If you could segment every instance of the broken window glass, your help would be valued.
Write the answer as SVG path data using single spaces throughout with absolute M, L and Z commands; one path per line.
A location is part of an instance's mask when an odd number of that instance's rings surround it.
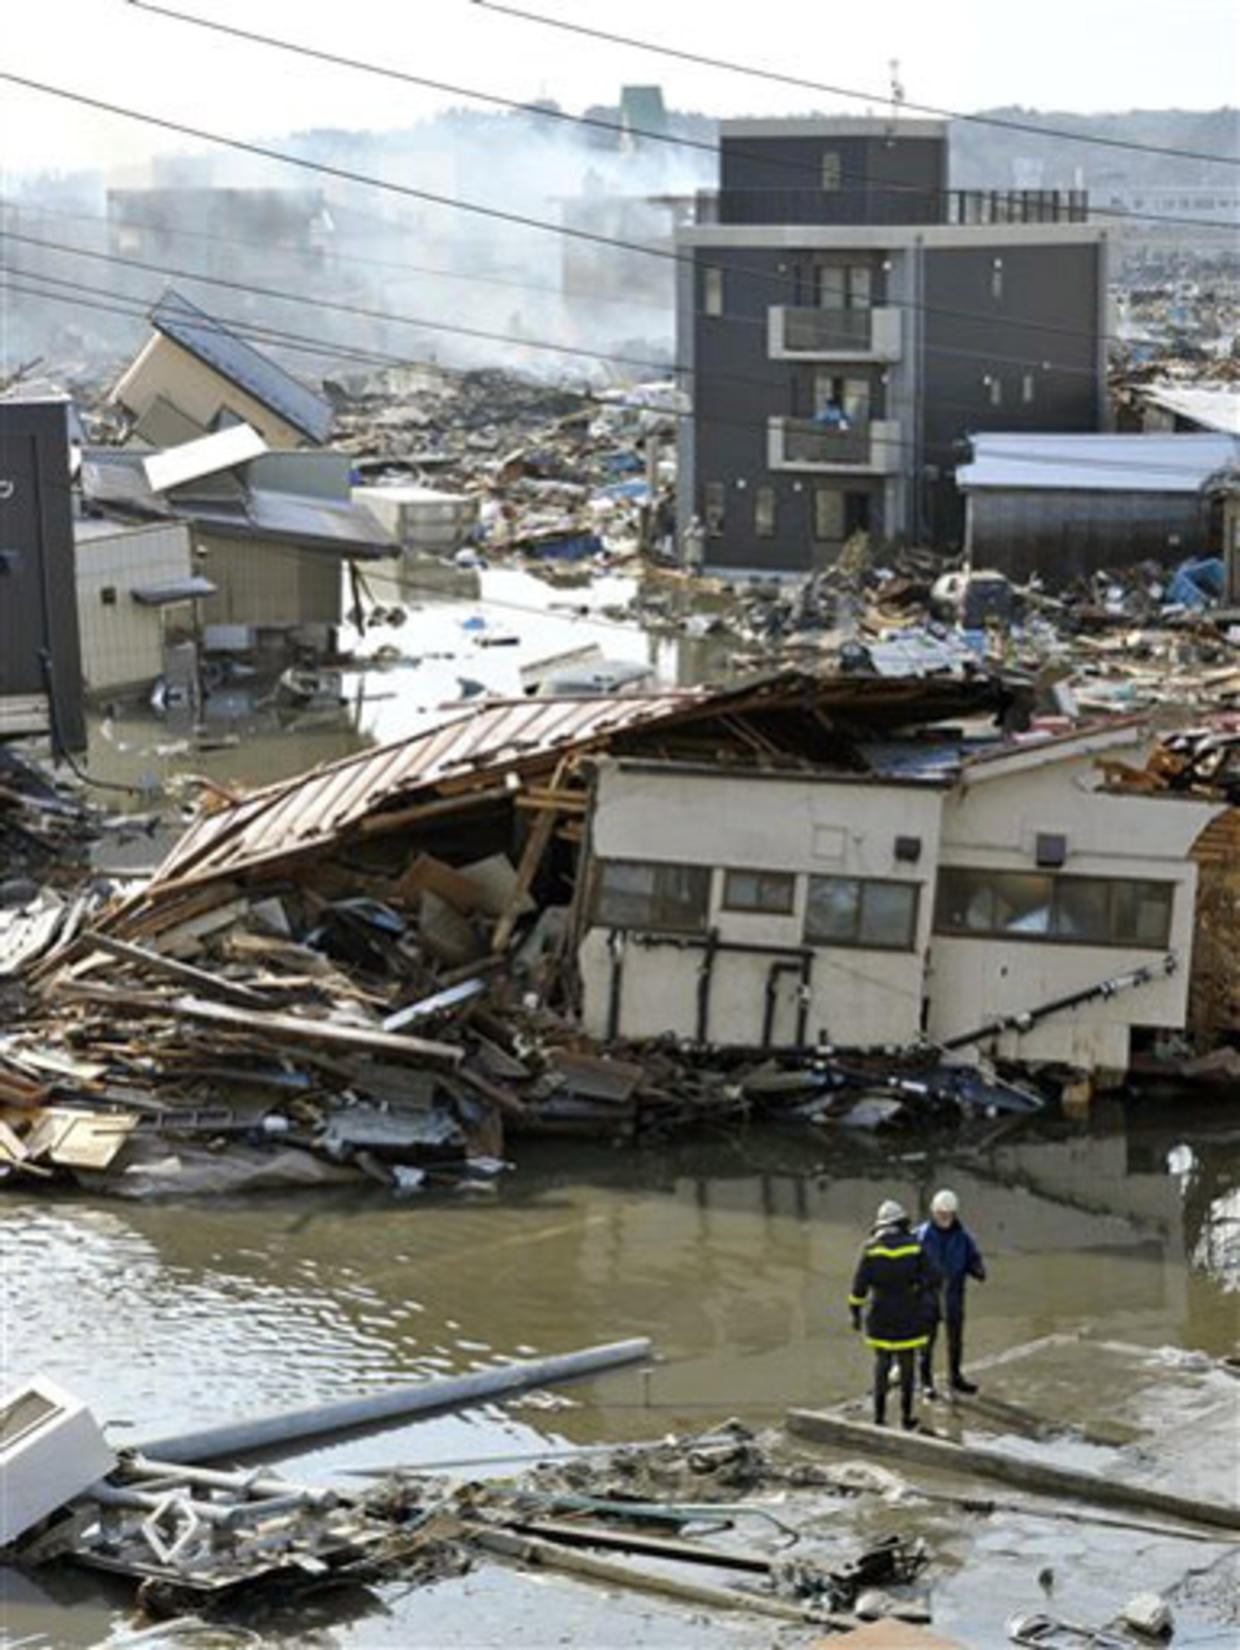
M 1174 883 L 989 871 L 950 867 L 939 872 L 934 928 L 940 933 L 1041 939 L 1073 944 L 1158 949 L 1168 944 L 1173 907 Z

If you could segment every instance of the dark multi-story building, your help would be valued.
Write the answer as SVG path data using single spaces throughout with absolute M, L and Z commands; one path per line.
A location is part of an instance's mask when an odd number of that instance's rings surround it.
M 964 510 L 952 476 L 968 433 L 987 430 L 1095 431 L 1105 411 L 1106 231 L 1089 223 L 1084 194 L 1052 190 L 952 191 L 947 184 L 947 123 L 919 119 L 730 120 L 720 128 L 720 191 L 698 197 L 695 223 L 679 230 L 678 353 L 695 412 L 682 428 L 678 513 L 683 542 L 695 516 L 704 530 L 704 562 L 719 569 L 804 570 L 831 562 L 850 535 L 863 530 L 874 544 L 924 543 L 946 548 L 961 542 Z

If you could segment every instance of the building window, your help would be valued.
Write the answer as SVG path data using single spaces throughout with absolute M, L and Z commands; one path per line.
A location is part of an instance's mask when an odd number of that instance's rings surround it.
M 868 265 L 820 264 L 816 270 L 816 299 L 818 307 L 829 310 L 870 309 L 872 302 L 872 271 Z
M 99 593 L 102 605 L 109 606 L 116 606 L 118 599 L 118 594 L 117 587 L 113 586 L 102 586 Z
M 845 500 L 842 490 L 831 488 L 819 488 L 814 491 L 813 508 L 813 532 L 815 540 L 826 541 L 842 540 L 845 535 Z
M 1003 293 L 1003 266 L 1002 259 L 995 258 L 992 264 L 990 282 L 991 296 L 993 300 L 998 301 L 1002 299 Z
M 1175 887 L 1173 883 L 950 868 L 940 871 L 935 916 L 935 930 L 941 934 L 1042 940 L 1069 944 L 1163 949 L 1169 939 Z
M 754 526 L 755 536 L 759 538 L 770 538 L 775 535 L 776 513 L 775 490 L 770 486 L 759 486 L 754 493 Z
M 789 916 L 793 910 L 795 890 L 795 875 L 783 872 L 728 870 L 724 877 L 723 905 L 726 910 Z
M 837 191 L 841 188 L 842 180 L 842 166 L 840 153 L 833 151 L 825 151 L 822 156 L 821 171 L 822 187 L 824 191 L 831 192 Z
M 711 872 L 706 866 L 615 860 L 598 862 L 592 919 L 597 926 L 623 929 L 701 933 L 707 929 Z
M 709 266 L 703 270 L 703 307 L 705 314 L 713 316 L 722 316 L 724 312 L 724 273 L 721 267 Z
M 720 536 L 724 533 L 726 492 L 724 483 L 713 481 L 704 483 L 703 492 L 703 519 L 707 534 L 714 537 Z
M 843 428 L 857 427 L 868 423 L 870 415 L 870 384 L 867 378 L 847 377 L 826 371 L 815 371 L 813 379 L 813 418 L 818 422 Z
M 1029 404 L 1033 403 L 1035 392 L 1035 379 L 1033 373 L 1027 373 L 1022 376 L 1022 403 Z
M 906 951 L 913 949 L 915 941 L 919 891 L 918 883 L 859 878 L 810 876 L 804 935 L 806 944 Z
M 989 375 L 985 380 L 990 406 L 998 408 L 1002 405 L 1002 380 L 996 375 Z

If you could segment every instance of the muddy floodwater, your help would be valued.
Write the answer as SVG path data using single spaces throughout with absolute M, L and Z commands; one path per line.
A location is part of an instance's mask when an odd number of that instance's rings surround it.
M 445 1463 L 470 1475 L 515 1471 L 508 1458 L 566 1445 L 652 1438 L 737 1416 L 756 1428 L 777 1423 L 786 1408 L 841 1400 L 863 1389 L 869 1359 L 849 1330 L 845 1300 L 854 1250 L 882 1195 L 922 1208 L 937 1185 L 951 1183 L 989 1259 L 990 1281 L 971 1290 L 967 1353 L 981 1363 L 1036 1338 L 1079 1331 L 1115 1343 L 1233 1355 L 1240 1322 L 1240 1174 L 1233 1104 L 1193 1107 L 1186 1098 L 1097 1117 L 1091 1133 L 1044 1128 L 980 1149 L 772 1129 L 659 1149 L 613 1151 L 517 1142 L 517 1167 L 488 1199 L 396 1202 L 363 1191 L 222 1202 L 131 1204 L 7 1193 L 0 1202 L 5 1382 L 38 1369 L 74 1388 L 121 1439 L 354 1394 L 391 1383 L 634 1335 L 652 1336 L 660 1361 L 650 1377 L 630 1369 L 500 1408 L 427 1421 L 289 1459 L 287 1471 L 319 1482 L 368 1465 Z M 565 1580 L 533 1580 L 490 1564 L 418 1592 L 381 1588 L 377 1603 L 323 1602 L 295 1628 L 271 1627 L 273 1645 L 773 1645 L 775 1623 L 706 1621 L 637 1594 L 619 1595 Z M 104 1645 L 133 1627 L 126 1589 L 76 1574 L 8 1574 L 0 1614 L 0 1642 L 33 1647 Z M 1050 1553 L 1064 1573 L 1063 1614 L 1072 1607 L 1071 1525 L 1030 1551 L 1027 1595 L 995 1603 L 960 1595 L 950 1624 L 966 1643 L 990 1650 L 1007 1609 L 1040 1606 L 1036 1575 Z M 1025 1376 L 1019 1400 L 1036 1409 L 1056 1400 Z M 1002 1364 L 982 1376 L 992 1394 L 1003 1394 Z M 1117 1605 L 1141 1584 L 1135 1574 L 1118 1583 Z M 1221 1646 L 1219 1634 L 1175 1641 Z

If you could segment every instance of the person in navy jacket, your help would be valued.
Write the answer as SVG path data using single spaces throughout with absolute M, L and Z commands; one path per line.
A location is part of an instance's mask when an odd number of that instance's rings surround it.
M 986 1276 L 984 1260 L 972 1235 L 959 1219 L 957 1195 L 946 1187 L 937 1192 L 931 1202 L 931 1219 L 918 1226 L 916 1235 L 940 1280 L 929 1296 L 928 1337 L 919 1357 L 922 1389 L 929 1399 L 937 1396 L 933 1378 L 933 1356 L 939 1320 L 945 1321 L 951 1390 L 967 1394 L 975 1393 L 979 1388 L 963 1374 L 963 1341 L 966 1280 L 970 1277 L 983 1282 Z

